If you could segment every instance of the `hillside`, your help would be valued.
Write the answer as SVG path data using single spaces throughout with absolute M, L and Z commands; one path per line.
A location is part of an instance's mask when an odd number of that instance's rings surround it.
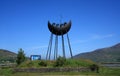
M 75 56 L 73 57 L 76 58 L 81 58 L 88 59 L 92 60 L 96 62 L 120 62 L 120 43 L 119 43 L 115 45 L 110 47 L 99 49 L 95 50 L 91 52 L 82 53 Z
M 0 49 L 0 62 L 11 61 L 9 62 L 14 62 L 16 59 L 17 54 L 12 52 L 8 50 Z

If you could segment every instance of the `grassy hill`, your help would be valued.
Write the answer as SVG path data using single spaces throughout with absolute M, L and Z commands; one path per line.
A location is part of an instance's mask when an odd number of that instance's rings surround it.
M 12 52 L 8 50 L 0 49 L 0 63 L 6 62 L 7 61 L 14 62 L 16 59 L 17 54 Z
M 81 58 L 88 59 L 92 60 L 96 62 L 120 62 L 120 43 L 119 43 L 115 45 L 110 47 L 99 49 L 92 51 L 93 52 L 82 53 L 75 56 L 73 57 L 76 58 Z
M 85 59 L 68 59 L 64 60 L 61 61 L 60 59 L 58 63 L 58 61 L 52 61 L 40 60 L 36 60 L 32 61 L 28 60 L 24 62 L 17 67 L 21 68 L 37 68 L 44 67 L 45 69 L 45 67 L 49 68 L 56 67 L 88 67 L 93 64 L 95 64 L 95 63 L 89 60 Z M 64 61 L 64 62 L 63 63 L 63 61 Z M 61 64 L 62 64 L 62 65 L 61 66 Z

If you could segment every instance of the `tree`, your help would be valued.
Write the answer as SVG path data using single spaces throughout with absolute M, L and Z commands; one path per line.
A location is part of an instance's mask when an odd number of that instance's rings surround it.
M 18 65 L 25 61 L 26 57 L 25 58 L 24 50 L 21 49 L 23 48 L 20 48 L 17 55 L 17 60 L 16 61 Z

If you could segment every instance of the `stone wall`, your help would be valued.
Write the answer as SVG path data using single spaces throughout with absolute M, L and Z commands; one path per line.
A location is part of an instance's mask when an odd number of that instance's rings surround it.
M 27 69 L 17 68 L 13 69 L 15 73 L 16 72 L 77 72 L 90 71 L 90 69 L 88 68 L 83 68 L 80 67 L 76 68 L 25 68 Z

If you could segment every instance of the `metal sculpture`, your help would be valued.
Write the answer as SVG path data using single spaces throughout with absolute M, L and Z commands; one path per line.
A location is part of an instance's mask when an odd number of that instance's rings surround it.
M 52 47 L 53 35 L 54 33 L 55 37 L 55 41 L 54 52 L 54 60 L 57 59 L 58 55 L 58 36 L 61 36 L 62 38 L 62 45 L 63 57 L 66 58 L 65 53 L 64 39 L 64 36 L 63 35 L 67 34 L 67 37 L 69 49 L 71 57 L 72 59 L 72 52 L 69 38 L 68 33 L 69 29 L 70 31 L 71 26 L 71 22 L 70 20 L 67 24 L 66 22 L 63 24 L 57 24 L 53 23 L 51 24 L 48 20 L 48 26 L 49 30 L 51 33 L 51 34 L 50 38 L 47 52 L 46 56 L 46 60 L 50 60 Z

